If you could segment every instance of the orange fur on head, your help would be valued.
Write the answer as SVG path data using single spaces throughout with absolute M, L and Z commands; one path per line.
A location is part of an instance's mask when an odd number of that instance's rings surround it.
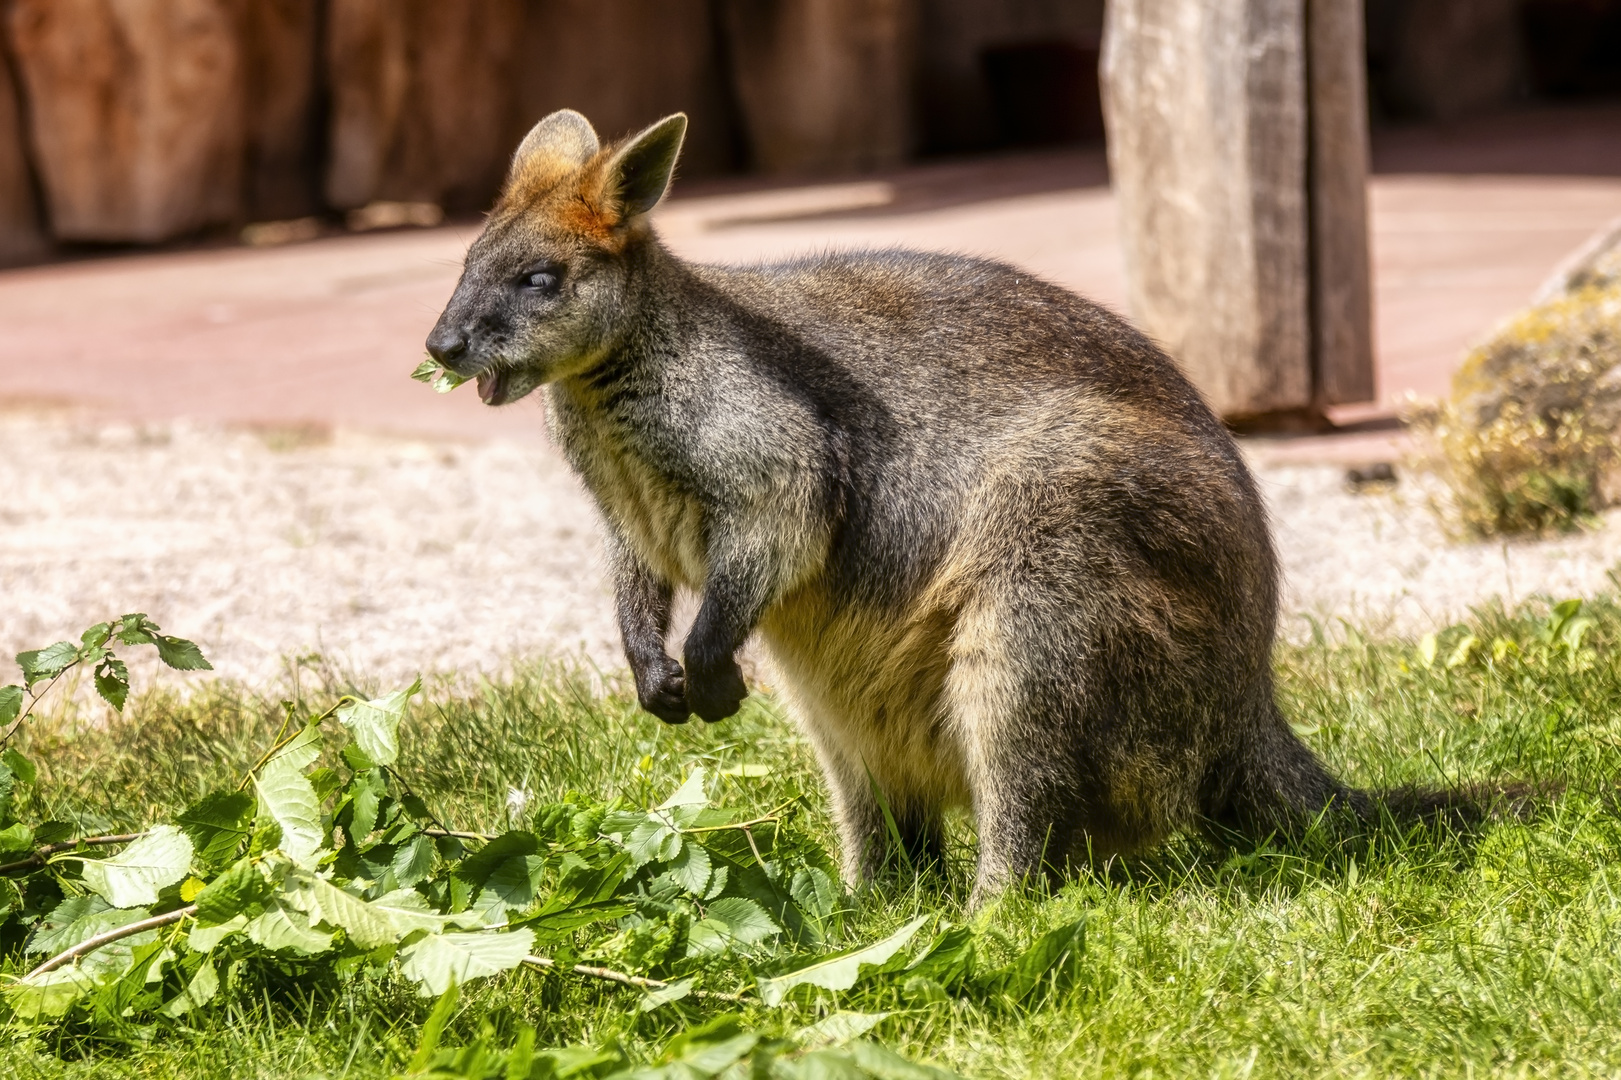
M 675 114 L 612 146 L 602 148 L 585 117 L 570 110 L 559 110 L 540 121 L 517 149 L 505 188 L 492 215 L 497 221 L 526 218 L 543 230 L 561 232 L 612 252 L 623 250 L 627 228 L 663 198 L 686 127 L 685 114 Z
M 597 246 L 616 251 L 624 244 L 618 233 L 622 218 L 605 194 L 609 182 L 605 172 L 613 153 L 611 148 L 597 152 L 583 164 L 558 156 L 538 155 L 515 162 L 506 186 L 491 216 L 499 220 L 525 216 L 541 228 L 575 235 Z

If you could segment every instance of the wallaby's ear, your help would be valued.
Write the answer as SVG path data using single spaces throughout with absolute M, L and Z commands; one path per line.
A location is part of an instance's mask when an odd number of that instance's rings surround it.
M 623 220 L 649 212 L 664 198 L 683 142 L 688 120 L 684 113 L 676 113 L 652 125 L 625 142 L 614 154 L 606 169 L 605 196 L 618 204 Z
M 517 171 L 534 162 L 545 159 L 559 160 L 573 166 L 582 165 L 599 151 L 598 138 L 590 122 L 581 114 L 573 110 L 564 109 L 553 112 L 538 122 L 530 131 L 514 153 L 512 167 Z

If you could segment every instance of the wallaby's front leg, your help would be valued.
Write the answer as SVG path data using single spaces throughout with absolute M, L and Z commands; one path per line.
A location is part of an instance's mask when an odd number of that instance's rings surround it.
M 609 552 L 614 577 L 617 614 L 626 656 L 632 670 L 641 707 L 669 724 L 687 723 L 689 714 L 682 668 L 666 651 L 665 638 L 669 628 L 672 588 L 626 550 L 623 544 L 610 539 Z
M 805 570 L 812 529 L 796 524 L 791 516 L 773 506 L 749 515 L 715 515 L 712 520 L 701 606 L 684 645 L 687 701 L 694 713 L 712 723 L 735 713 L 748 692 L 735 656 L 770 603 L 780 597 Z
M 692 711 L 706 721 L 714 722 L 735 714 L 748 692 L 735 654 L 751 632 L 760 608 L 750 595 L 759 591 L 758 582 L 750 580 L 749 567 L 745 565 L 711 567 L 699 612 L 685 643 L 686 700 Z

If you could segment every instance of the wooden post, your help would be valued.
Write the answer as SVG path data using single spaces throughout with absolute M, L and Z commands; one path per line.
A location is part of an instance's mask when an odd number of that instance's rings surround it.
M 875 169 L 900 164 L 910 150 L 913 43 L 916 21 L 916 0 L 729 0 L 724 6 L 738 94 L 755 167 L 767 172 L 836 172 Z
M 1284 418 L 1318 419 L 1324 406 L 1371 395 L 1365 211 L 1366 129 L 1361 93 L 1360 0 L 1110 0 L 1102 68 L 1111 170 L 1120 209 L 1133 317 L 1174 355 L 1220 414 L 1232 420 L 1268 423 Z
M 1363 5 L 1361 0 L 1308 0 L 1311 125 L 1310 193 L 1312 220 L 1313 359 L 1316 407 L 1372 401 L 1376 396 L 1373 359 L 1371 276 L 1366 197 L 1369 156 Z
M 69 241 L 156 242 L 240 217 L 242 205 L 242 67 L 234 0 L 174 0 L 164 3 L 108 3 L 103 0 L 12 0 L 4 9 L 11 51 L 25 94 L 33 152 L 54 236 Z
M 0 47 L 0 267 L 28 261 L 44 254 L 50 247 L 42 226 L 30 168 L 20 106 L 5 49 Z

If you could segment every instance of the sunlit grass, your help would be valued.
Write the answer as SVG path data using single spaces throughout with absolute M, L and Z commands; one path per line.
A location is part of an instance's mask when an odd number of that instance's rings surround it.
M 1595 620 L 1580 636 L 1550 632 L 1546 609 L 1486 613 L 1428 643 L 1365 640 L 1344 632 L 1276 656 L 1287 713 L 1337 770 L 1363 786 L 1518 781 L 1541 793 L 1528 816 L 1506 815 L 1465 836 L 1440 826 L 1385 829 L 1350 843 L 1322 840 L 1237 854 L 1184 838 L 1149 856 L 1083 871 L 1053 895 L 1019 894 L 974 915 L 964 911 L 972 838 L 962 822 L 945 872 L 895 877 L 857 898 L 850 938 L 870 941 L 922 910 L 977 923 L 1011 953 L 1043 930 L 1085 915 L 1088 941 L 1076 987 L 1065 997 L 1016 1012 L 869 990 L 773 1010 L 745 1006 L 746 1021 L 771 1029 L 793 1028 L 837 1007 L 895 1011 L 873 1034 L 902 1052 L 977 1077 L 1617 1075 L 1621 1058 L 1621 823 L 1616 812 L 1621 736 L 1621 611 L 1606 601 L 1584 609 Z M 576 791 L 646 800 L 676 784 L 692 764 L 770 766 L 768 776 L 725 778 L 718 799 L 763 810 L 802 795 L 813 827 L 833 836 L 810 750 L 769 699 L 753 699 L 743 715 L 718 725 L 666 726 L 639 712 L 622 687 L 539 663 L 509 683 L 460 694 L 431 690 L 404 733 L 401 772 L 441 818 L 459 828 L 505 829 L 512 788 L 542 800 Z M 90 1038 L 70 1030 L 0 1048 L 0 1076 L 386 1076 L 404 1065 L 429 1007 L 406 983 L 331 978 L 311 986 L 274 983 L 179 1023 Z M 86 828 L 134 827 L 241 773 L 283 723 L 279 702 L 222 684 L 186 700 L 152 693 L 111 726 L 59 718 L 32 731 L 29 746 L 54 815 L 78 817 Z M 654 1046 L 711 1009 L 638 1011 L 635 997 L 612 987 L 529 971 L 469 987 L 447 1042 L 533 1023 L 543 1045 L 622 1039 L 628 1046 Z

